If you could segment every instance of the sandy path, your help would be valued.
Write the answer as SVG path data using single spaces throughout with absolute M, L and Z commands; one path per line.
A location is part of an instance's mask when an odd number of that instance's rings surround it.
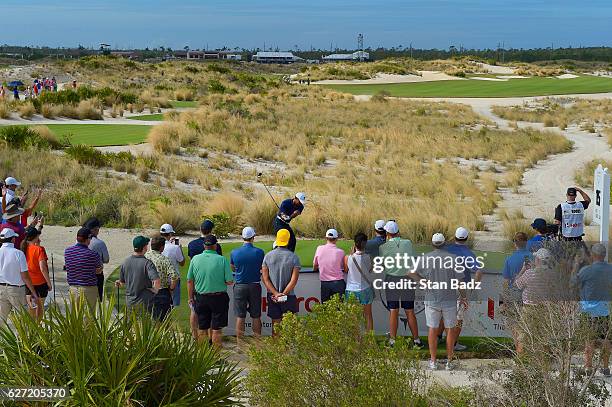
M 117 124 L 128 125 L 143 126 L 160 125 L 164 121 L 152 121 L 136 120 L 125 118 L 106 118 L 103 120 L 83 120 L 62 118 L 52 119 L 48 119 L 41 116 L 35 116 L 31 119 L 24 119 L 16 115 L 14 115 L 12 119 L 0 119 L 0 125 L 38 125 L 61 124 L 89 124 L 100 125 Z
M 508 188 L 500 188 L 501 201 L 498 208 L 494 214 L 484 216 L 486 231 L 476 233 L 476 248 L 486 250 L 501 250 L 508 241 L 504 236 L 498 210 L 503 209 L 509 211 L 520 210 L 527 219 L 539 217 L 552 221 L 555 207 L 564 200 L 566 188 L 575 184 L 574 172 L 594 159 L 612 160 L 612 152 L 605 138 L 598 137 L 594 134 L 582 131 L 577 126 L 569 126 L 565 131 L 555 127 L 545 129 L 561 134 L 574 144 L 571 152 L 553 155 L 539 162 L 523 174 L 523 180 L 517 194 Z M 496 116 L 491 110 L 494 105 L 505 106 L 520 105 L 542 99 L 553 97 L 595 99 L 612 99 L 612 93 L 581 94 L 539 97 L 490 98 L 411 98 L 410 100 L 459 103 L 469 105 L 477 113 L 497 124 L 500 129 L 513 131 L 508 121 Z M 543 123 L 517 122 L 518 126 L 522 128 L 529 127 L 539 129 L 544 129 Z M 356 96 L 356 100 L 369 100 L 369 95 Z M 587 232 L 596 230 L 594 225 L 586 228 Z
M 312 82 L 314 84 L 381 84 L 404 83 L 427 82 L 434 81 L 457 80 L 464 80 L 466 79 L 449 75 L 442 72 L 434 71 L 419 71 L 420 75 L 407 75 L 393 74 L 377 73 L 374 78 L 362 80 L 335 80 L 331 79 Z

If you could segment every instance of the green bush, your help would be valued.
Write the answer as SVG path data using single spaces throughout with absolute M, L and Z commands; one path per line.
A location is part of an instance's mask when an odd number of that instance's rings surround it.
M 225 93 L 226 89 L 226 87 L 219 81 L 215 79 L 211 79 L 208 84 L 208 90 L 212 93 L 221 93 L 221 94 Z
M 4 386 L 19 387 L 39 386 L 48 387 L 66 386 L 69 390 L 69 399 L 62 402 L 61 406 L 119 406 L 208 405 L 230 406 L 239 404 L 235 401 L 240 395 L 237 377 L 239 372 L 235 365 L 206 344 L 198 346 L 190 336 L 178 331 L 173 321 L 158 323 L 149 318 L 132 314 L 128 317 L 114 313 L 114 299 L 99 306 L 97 317 L 93 317 L 84 302 L 66 308 L 65 314 L 57 307 L 50 308 L 41 324 L 37 322 L 22 310 L 12 317 L 14 330 L 3 324 L 0 328 L 0 347 L 4 355 L 0 360 L 0 381 Z
M 60 147 L 59 143 L 47 138 L 42 137 L 38 132 L 27 126 L 10 126 L 0 127 L 0 142 L 2 142 L 8 147 L 17 149 L 32 148 L 47 149 Z
M 63 150 L 67 155 L 75 160 L 81 164 L 90 165 L 96 167 L 102 167 L 108 165 L 109 161 L 103 152 L 100 151 L 91 146 L 85 145 L 72 145 Z
M 362 307 L 355 302 L 342 302 L 336 298 L 324 304 L 315 306 L 313 312 L 303 317 L 292 314 L 286 314 L 279 328 L 279 338 L 266 338 L 263 346 L 255 347 L 250 351 L 250 362 L 252 367 L 245 383 L 251 396 L 250 403 L 254 405 L 334 406 L 415 406 L 424 405 L 424 400 L 418 393 L 423 377 L 416 361 L 410 354 L 407 344 L 399 340 L 393 348 L 384 348 L 377 343 L 373 334 L 364 332 L 363 326 Z
M 212 63 L 207 66 L 207 70 L 210 72 L 215 72 L 223 74 L 227 74 L 231 72 L 231 70 L 227 67 L 217 63 Z
M 204 219 L 209 219 L 214 222 L 215 228 L 215 235 L 220 238 L 228 238 L 230 233 L 231 233 L 236 229 L 236 225 L 233 224 L 229 215 L 225 213 L 217 213 L 219 214 L 207 215 L 203 216 Z

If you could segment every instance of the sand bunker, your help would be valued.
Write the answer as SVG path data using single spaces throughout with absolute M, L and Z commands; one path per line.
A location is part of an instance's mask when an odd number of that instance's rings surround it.
M 578 75 L 570 74 L 565 74 L 557 76 L 557 78 L 562 79 L 571 79 L 580 77 Z
M 419 71 L 420 75 L 404 75 L 394 74 L 378 73 L 374 78 L 363 80 L 324 80 L 313 82 L 315 84 L 380 84 L 403 83 L 438 81 L 453 80 L 464 80 L 464 78 L 454 77 L 438 71 Z
M 478 80 L 486 81 L 505 82 L 509 80 L 507 79 L 503 79 L 487 77 L 472 77 L 469 79 Z

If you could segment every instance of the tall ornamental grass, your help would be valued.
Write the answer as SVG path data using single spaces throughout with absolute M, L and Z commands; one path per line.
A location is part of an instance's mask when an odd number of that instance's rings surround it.
M 238 405 L 237 399 L 240 395 L 237 379 L 239 372 L 235 365 L 207 344 L 197 345 L 191 337 L 178 331 L 172 321 L 158 323 L 149 318 L 131 314 L 129 318 L 115 315 L 113 300 L 98 307 L 98 316 L 94 317 L 83 302 L 67 308 L 64 314 L 58 307 L 52 307 L 39 324 L 24 311 L 12 316 L 13 331 L 5 325 L 0 330 L 0 381 L 4 386 L 19 387 L 39 386 L 48 387 L 65 387 L 69 389 L 70 398 L 61 404 L 65 406 L 123 406 L 206 405 L 225 406 Z

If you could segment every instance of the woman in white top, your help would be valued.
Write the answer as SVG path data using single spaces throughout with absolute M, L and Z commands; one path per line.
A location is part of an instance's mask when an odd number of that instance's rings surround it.
M 373 326 L 372 305 L 374 294 L 371 284 L 373 278 L 372 269 L 372 260 L 369 255 L 364 252 L 368 237 L 363 233 L 358 233 L 354 238 L 355 247 L 354 245 L 351 255 L 345 256 L 344 263 L 345 270 L 348 270 L 345 297 L 348 298 L 353 295 L 363 306 L 364 314 L 367 330 L 372 330 Z

